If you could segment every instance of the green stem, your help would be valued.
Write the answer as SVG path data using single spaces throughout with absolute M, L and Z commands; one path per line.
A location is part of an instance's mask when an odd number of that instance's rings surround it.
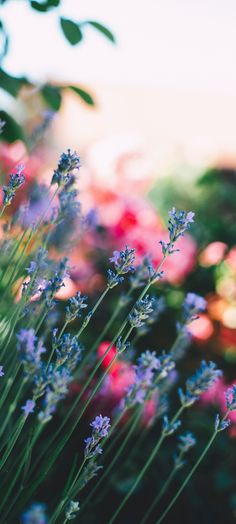
M 9 255 L 8 259 L 13 263 L 14 261 L 14 257 L 17 251 L 27 232 L 27 230 L 25 229 L 14 247 Z M 2 274 L 0 278 L 0 283 L 6 274 L 9 268 L 9 266 L 6 266 L 6 267 Z
M 14 383 L 16 377 L 21 366 L 21 363 L 18 363 L 13 370 L 13 376 L 8 378 L 6 386 L 0 400 L 0 409 L 1 409 Z
M 218 432 L 219 431 L 215 431 L 212 436 L 207 445 L 204 449 L 202 453 L 197 461 L 187 476 L 179 489 L 176 494 L 171 501 L 156 523 L 156 524 L 160 524 L 164 519 L 171 509 L 181 494 L 187 484 L 204 458 L 209 449 L 214 441 Z
M 170 485 L 178 470 L 178 468 L 175 468 L 174 466 L 174 468 L 170 473 L 163 485 L 161 489 L 157 495 L 154 499 L 152 503 L 149 507 L 147 512 L 145 514 L 140 524 L 146 524 L 150 516 L 154 509 L 165 493 Z
M 87 362 L 88 362 L 91 355 L 99 345 L 110 328 L 117 317 L 122 308 L 122 304 L 119 301 L 112 315 L 102 331 L 93 344 L 90 349 L 87 353 L 84 359 L 81 364 L 79 371 L 86 366 Z
M 111 519 L 110 519 L 108 524 L 112 524 L 116 519 L 127 502 L 140 482 L 155 458 L 162 444 L 166 437 L 166 435 L 162 432 L 160 437 L 150 456 L 149 457 L 132 486 L 119 506 Z M 181 407 L 171 421 L 170 424 L 172 424 L 178 419 L 184 409 L 182 405 Z
M 66 494 L 53 514 L 49 521 L 49 524 L 54 524 L 54 523 L 59 516 L 64 507 L 67 503 L 69 498 L 70 498 L 70 494 L 74 487 L 84 466 L 86 462 L 86 459 L 84 459 L 73 481 L 71 485 L 68 490 L 67 494 Z
M 114 465 L 116 463 L 133 433 L 138 424 L 143 407 L 142 405 L 137 411 L 135 414 L 133 422 L 126 436 L 118 450 L 113 459 L 110 463 L 108 467 L 100 479 L 98 483 L 96 483 L 96 491 L 99 486 L 103 480 L 105 480 L 107 476 L 108 476 Z M 101 497 L 103 498 L 105 494 L 103 490 L 101 493 Z M 90 496 L 87 501 L 91 498 Z M 94 491 L 95 493 L 95 488 Z
M 5 453 L 0 463 L 0 470 L 2 469 L 11 453 L 12 450 L 22 430 L 25 423 L 27 417 L 23 415 L 19 424 L 9 443 Z
M 1 218 L 6 208 L 6 204 L 5 206 L 4 204 L 0 212 L 0 218 Z
M 8 412 L 4 420 L 0 430 L 0 436 L 3 434 L 7 425 L 9 420 L 13 414 L 17 406 L 17 404 L 25 385 L 27 381 L 25 378 L 21 383 L 20 387 L 19 387 L 15 397 L 14 398 L 14 402 L 10 404 L 9 409 L 8 407 Z
M 28 239 L 24 246 L 22 251 L 15 265 L 14 266 L 10 276 L 7 283 L 6 284 L 5 290 L 1 298 L 3 299 L 5 296 L 7 292 L 9 286 L 11 285 L 14 278 L 17 274 L 19 266 L 22 264 L 22 260 L 23 256 L 29 245 L 31 241 L 33 234 L 33 229 L 31 229 Z

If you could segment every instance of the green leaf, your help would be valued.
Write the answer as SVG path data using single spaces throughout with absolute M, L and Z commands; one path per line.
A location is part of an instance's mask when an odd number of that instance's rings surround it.
M 24 77 L 17 78 L 12 76 L 7 73 L 2 69 L 0 69 L 0 88 L 4 89 L 6 91 L 11 95 L 16 98 L 20 90 L 23 85 L 30 85 L 29 81 Z
M 14 142 L 16 140 L 21 140 L 25 141 L 25 137 L 22 128 L 19 123 L 14 120 L 12 116 L 9 115 L 9 114 L 2 110 L 0 110 L 0 119 L 6 122 L 5 123 L 1 135 L 1 140 L 4 140 L 10 143 Z
M 113 43 L 116 43 L 116 41 L 115 37 L 111 31 L 106 27 L 100 23 L 99 23 L 95 21 L 86 21 L 86 23 L 92 26 L 97 30 L 100 32 Z
M 41 93 L 43 97 L 46 102 L 54 111 L 58 111 L 60 107 L 61 103 L 61 90 L 59 87 L 53 86 L 49 84 L 45 84 L 41 89 Z
M 60 18 L 60 24 L 65 37 L 71 45 L 75 45 L 79 43 L 82 39 L 83 35 L 79 27 L 79 25 L 72 21 L 64 18 Z
M 76 94 L 80 96 L 80 98 L 89 105 L 95 105 L 95 102 L 91 95 L 89 93 L 78 87 L 73 86 L 69 86 L 67 87 L 76 93 Z
M 57 7 L 59 6 L 60 2 L 60 0 L 46 0 L 46 2 L 39 2 L 35 0 L 31 0 L 31 2 L 30 3 L 32 8 L 40 12 L 46 12 L 52 8 Z

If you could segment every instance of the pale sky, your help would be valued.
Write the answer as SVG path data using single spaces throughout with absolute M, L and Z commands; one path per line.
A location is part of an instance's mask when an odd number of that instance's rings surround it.
M 43 82 L 47 80 L 85 84 L 96 84 L 147 87 L 166 87 L 226 94 L 236 94 L 236 0 L 72 0 L 63 0 L 60 10 L 53 10 L 46 15 L 35 12 L 22 0 L 12 0 L 1 8 L 1 16 L 12 37 L 9 53 L 4 63 L 5 68 L 13 74 L 26 74 L 32 78 Z M 117 47 L 113 45 L 91 28 L 86 28 L 86 37 L 84 42 L 75 47 L 70 46 L 63 38 L 58 23 L 59 14 L 77 21 L 91 19 L 105 23 L 117 36 Z

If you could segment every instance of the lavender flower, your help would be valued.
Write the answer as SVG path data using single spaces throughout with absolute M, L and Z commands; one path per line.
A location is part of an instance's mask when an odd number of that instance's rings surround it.
M 135 379 L 133 384 L 128 388 L 126 396 L 124 400 L 125 406 L 130 407 L 136 404 L 142 404 L 145 400 L 148 392 L 152 390 L 154 386 L 154 379 L 155 373 L 160 369 L 161 365 L 159 358 L 156 356 L 156 352 L 147 351 L 143 352 L 139 358 L 136 366 L 134 366 L 135 375 Z
M 17 341 L 17 349 L 19 352 L 20 358 L 23 364 L 26 375 L 29 379 L 39 370 L 41 363 L 41 355 L 46 352 L 46 350 L 41 341 L 36 337 L 34 329 L 21 329 L 20 332 L 16 335 Z
M 149 316 L 146 322 L 142 326 L 138 328 L 138 335 L 140 336 L 144 336 L 148 332 L 150 328 L 159 318 L 159 317 L 165 308 L 165 301 L 164 297 L 157 298 L 153 296 L 152 298 L 151 296 L 153 311 Z
M 236 386 L 235 384 L 228 388 L 228 389 L 226 393 L 226 402 L 227 410 L 232 411 L 236 410 Z
M 34 182 L 34 183 L 30 189 L 29 199 L 28 200 L 27 205 L 24 204 L 20 206 L 15 215 L 15 220 L 21 224 L 25 228 L 29 227 L 33 227 L 39 222 L 41 217 L 42 223 L 46 225 L 51 217 L 50 202 L 50 194 L 47 185 Z
M 122 353 L 127 350 L 130 346 L 130 342 L 129 341 L 125 342 L 124 341 L 122 337 L 120 336 L 117 341 L 116 343 L 116 347 L 117 353 Z
M 74 172 L 78 171 L 81 165 L 80 162 L 80 158 L 75 151 L 73 154 L 69 148 L 66 153 L 63 153 L 60 158 L 57 168 L 54 172 L 51 184 L 58 184 L 59 187 L 67 185 L 71 180 L 74 174 Z
M 47 308 L 50 309 L 55 306 L 55 302 L 54 297 L 57 292 L 65 285 L 64 280 L 68 275 L 69 266 L 67 265 L 68 260 L 66 257 L 60 261 L 58 268 L 54 275 L 49 279 L 46 282 L 41 290 L 41 297 L 42 301 L 45 301 Z
M 162 248 L 163 256 L 167 256 L 179 250 L 174 249 L 174 245 L 177 240 L 189 229 L 191 223 L 195 222 L 193 219 L 195 214 L 192 212 L 178 211 L 173 207 L 169 214 L 168 226 L 169 236 L 169 241 L 168 243 L 160 241 Z
M 163 424 L 162 431 L 165 436 L 169 436 L 173 434 L 179 428 L 181 424 L 181 422 L 182 421 L 178 420 L 172 423 L 171 422 L 170 423 L 167 415 L 166 414 L 163 418 Z
M 4 376 L 4 374 L 5 374 L 3 370 L 3 366 L 0 366 L 0 377 Z
M 219 414 L 216 415 L 215 424 L 215 432 L 216 430 L 218 432 L 223 431 L 230 426 L 231 423 L 229 419 L 221 419 L 219 415 Z
M 52 416 L 55 412 L 58 404 L 61 400 L 63 400 L 68 392 L 68 388 L 69 384 L 72 380 L 71 372 L 65 367 L 57 370 L 51 367 L 49 370 L 48 379 L 48 385 L 46 389 L 46 393 L 43 402 L 43 409 L 39 412 L 38 418 L 41 423 L 46 423 L 51 420 Z
M 183 393 L 182 389 L 179 389 L 179 393 L 181 404 L 186 407 L 188 407 L 198 400 L 202 393 L 208 390 L 218 379 L 222 374 L 221 370 L 216 369 L 216 364 L 212 362 L 206 363 L 206 361 L 202 361 L 200 367 L 193 376 L 189 378 L 186 382 L 186 393 Z
M 183 456 L 194 446 L 196 445 L 196 440 L 192 433 L 188 432 L 187 433 L 179 436 L 178 438 L 179 442 L 178 446 L 179 452 L 177 455 L 174 455 L 174 469 L 177 470 L 181 469 L 185 464 L 185 460 L 183 460 Z
M 147 294 L 144 298 L 136 302 L 133 309 L 129 315 L 129 321 L 132 327 L 135 328 L 140 328 L 149 317 L 150 315 L 153 311 L 153 298 L 150 298 Z
M 82 347 L 75 336 L 71 336 L 68 332 L 57 339 L 55 335 L 56 335 L 57 330 L 53 330 L 53 346 L 56 351 L 57 358 L 56 359 L 56 368 L 61 366 L 66 363 L 66 367 L 71 371 L 74 369 L 81 358 Z
M 72 501 L 72 500 L 70 501 L 65 513 L 65 516 L 67 520 L 71 520 L 77 517 L 76 513 L 80 510 L 79 502 L 77 501 Z
M 108 287 L 111 289 L 123 281 L 125 277 L 121 276 L 135 270 L 133 265 L 135 258 L 134 253 L 136 249 L 131 249 L 126 245 L 125 250 L 117 251 L 113 251 L 113 256 L 109 260 L 113 263 L 115 268 L 115 272 L 109 269 L 107 273 L 107 279 Z
M 145 285 L 146 282 L 151 280 L 155 272 L 155 271 L 152 264 L 151 257 L 149 256 L 145 256 L 142 261 L 142 263 L 137 266 L 134 274 L 130 276 L 130 281 L 133 289 L 136 289 Z
M 32 400 L 27 400 L 24 406 L 23 406 L 20 408 L 24 411 L 24 415 L 27 417 L 30 414 L 34 412 L 35 405 L 35 401 L 31 399 Z
M 80 216 L 81 212 L 81 205 L 77 198 L 78 194 L 78 191 L 74 189 L 69 191 L 65 188 L 64 190 L 60 192 L 59 197 L 59 205 L 60 205 L 58 213 L 58 222 L 59 222 L 66 219 L 74 219 L 79 216 Z
M 19 167 L 18 165 L 17 172 L 14 174 L 10 174 L 10 180 L 7 186 L 3 186 L 3 194 L 4 192 L 3 204 L 4 206 L 8 206 L 11 204 L 12 200 L 15 196 L 16 191 L 25 181 L 25 176 L 23 173 L 24 166 L 20 165 Z
M 75 296 L 70 298 L 68 301 L 69 304 L 66 308 L 66 320 L 67 322 L 71 322 L 73 320 L 77 317 L 81 316 L 81 310 L 88 307 L 86 303 L 87 297 L 80 294 L 82 293 L 78 292 L 77 292 Z
M 46 524 L 48 523 L 48 519 L 46 515 L 46 507 L 44 504 L 38 503 L 33 503 L 27 511 L 22 514 L 21 519 L 21 523 L 24 524 Z
M 101 454 L 103 450 L 100 447 L 99 443 L 102 439 L 108 435 L 108 431 L 111 426 L 110 423 L 110 418 L 105 416 L 100 415 L 96 416 L 94 420 L 90 425 L 92 428 L 92 433 L 91 437 L 87 437 L 85 440 L 85 444 L 86 444 L 84 453 L 86 459 L 90 459 L 96 457 L 96 455 Z
M 109 258 L 110 262 L 114 263 L 114 266 L 118 274 L 125 274 L 129 272 L 133 272 L 134 268 L 133 264 L 135 259 L 134 252 L 135 254 L 135 249 L 130 249 L 127 245 L 124 250 L 118 251 L 114 251 L 113 253 L 113 257 Z
M 64 189 L 60 192 L 59 197 L 59 207 L 56 211 L 57 215 L 54 220 L 56 226 L 52 232 L 50 236 L 51 244 L 55 245 L 58 248 L 64 247 L 71 242 L 76 234 L 76 238 L 77 242 L 78 240 L 79 225 L 82 230 L 83 222 L 83 218 L 81 214 L 81 205 L 77 198 L 78 194 L 77 189 L 69 190 L 68 187 L 64 187 Z
M 82 472 L 81 478 L 79 484 L 78 491 L 83 489 L 89 481 L 97 475 L 100 469 L 103 469 L 103 466 L 97 464 L 96 458 L 91 458 L 86 464 Z
M 183 312 L 185 323 L 190 322 L 198 318 L 198 313 L 204 311 L 206 308 L 206 300 L 202 297 L 194 293 L 188 293 L 184 301 L 183 306 Z
M 158 370 L 157 369 L 157 374 L 159 381 L 160 379 L 162 380 L 166 378 L 171 372 L 175 373 L 173 371 L 175 367 L 175 363 L 173 359 L 173 355 L 170 353 L 165 353 L 165 351 L 163 351 L 161 355 L 158 357 L 160 364 L 160 366 Z
M 188 432 L 187 432 L 184 434 L 179 436 L 178 439 L 179 441 L 178 448 L 182 454 L 184 454 L 188 452 L 192 447 L 196 445 L 196 440 L 192 433 Z

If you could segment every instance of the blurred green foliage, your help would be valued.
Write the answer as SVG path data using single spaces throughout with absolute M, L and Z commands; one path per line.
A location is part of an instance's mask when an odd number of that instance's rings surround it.
M 36 86 L 34 82 L 24 76 L 20 77 L 15 77 L 3 68 L 2 63 L 9 50 L 10 44 L 10 35 L 2 20 L 0 20 L 0 28 L 1 44 L 0 57 L 1 61 L 0 74 L 0 88 L 14 98 L 18 97 L 22 88 L 37 88 L 47 108 L 55 112 L 59 111 L 61 104 L 63 92 L 67 87 L 48 83 L 41 86 Z M 75 21 L 58 16 L 59 27 L 64 37 L 70 45 L 74 46 L 78 44 L 84 39 L 86 27 L 91 26 L 108 40 L 114 44 L 115 38 L 112 32 L 105 26 L 99 22 L 91 20 Z M 1 111 L 1 117 L 6 123 L 1 135 L 1 139 L 11 143 L 17 139 L 26 140 L 25 134 L 20 123 L 16 121 L 14 116 L 5 113 L 7 112 Z M 44 0 L 40 1 L 26 0 L 30 7 L 37 12 L 41 14 L 46 14 L 50 11 L 57 8 L 63 4 L 63 0 Z M 95 101 L 91 94 L 77 86 L 67 86 L 71 89 L 75 92 L 82 101 L 90 106 L 95 106 Z M 12 0 L 0 0 L 0 5 L 6 4 Z

